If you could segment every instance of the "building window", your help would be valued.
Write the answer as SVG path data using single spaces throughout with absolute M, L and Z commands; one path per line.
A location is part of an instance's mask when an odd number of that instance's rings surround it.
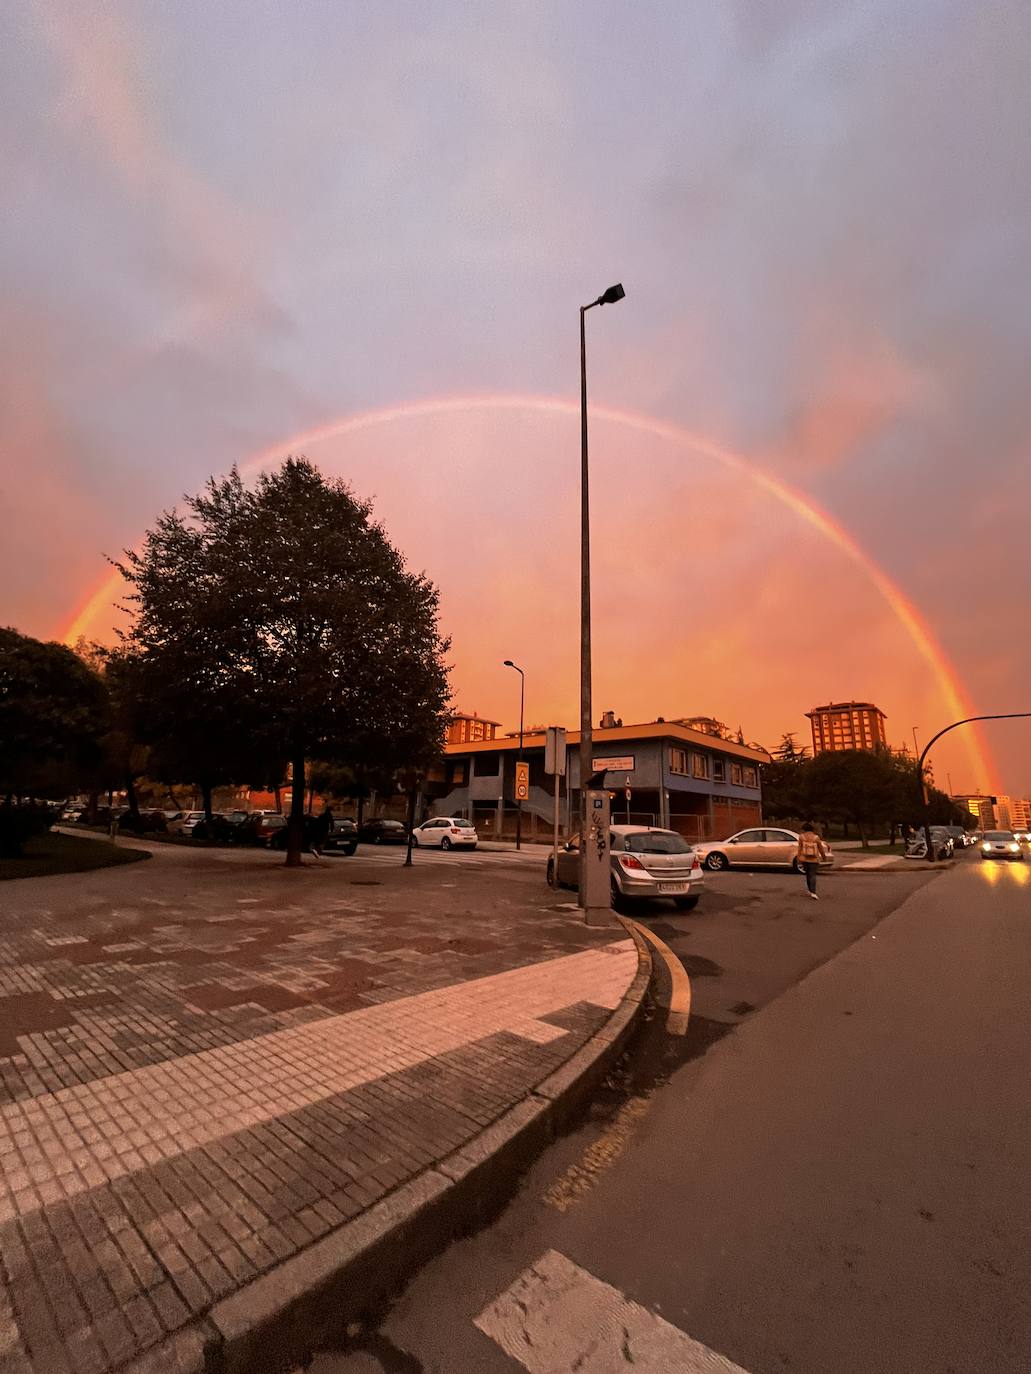
M 713 780 L 717 782 L 724 782 L 726 777 L 725 762 L 722 758 L 713 758 Z
M 708 759 L 705 755 L 698 753 L 691 753 L 691 777 L 698 779 L 707 779 L 709 775 Z
M 742 766 L 738 763 L 731 763 L 731 783 L 738 786 L 742 785 Z
M 686 750 L 675 748 L 670 749 L 670 769 L 671 773 L 685 776 L 689 775 L 689 769 L 688 754 Z
M 758 785 L 757 775 L 755 767 L 750 765 L 743 766 L 743 785 L 750 788 L 756 788 Z

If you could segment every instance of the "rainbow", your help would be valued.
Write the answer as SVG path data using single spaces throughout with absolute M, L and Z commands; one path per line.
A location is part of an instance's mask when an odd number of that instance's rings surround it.
M 591 417 L 685 446 L 759 486 L 828 540 L 869 579 L 903 627 L 913 645 L 936 678 L 948 716 L 957 719 L 977 714 L 956 672 L 934 634 L 913 603 L 838 521 L 799 491 L 736 454 L 677 425 L 645 415 L 592 403 Z M 480 411 L 510 410 L 579 417 L 579 402 L 564 397 L 507 394 L 432 398 L 335 419 L 304 431 L 245 460 L 239 468 L 248 475 L 281 458 L 286 452 L 302 452 L 306 446 L 403 420 Z M 62 629 L 59 637 L 70 645 L 87 632 L 95 619 L 117 601 L 123 584 L 119 573 L 107 574 Z M 977 726 L 963 736 L 975 778 L 987 778 L 992 789 L 996 787 L 994 762 Z

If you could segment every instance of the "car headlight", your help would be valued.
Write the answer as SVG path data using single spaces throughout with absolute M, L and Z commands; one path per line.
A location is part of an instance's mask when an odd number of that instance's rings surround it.
M 1019 844 L 1014 842 L 1009 844 L 1009 848 L 1011 852 L 1019 852 Z
M 990 843 L 984 842 L 982 845 L 983 850 L 990 851 L 991 847 Z

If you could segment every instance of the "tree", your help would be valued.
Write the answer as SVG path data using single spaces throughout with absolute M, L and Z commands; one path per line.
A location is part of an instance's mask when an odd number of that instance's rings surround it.
M 107 727 L 109 706 L 104 683 L 96 672 L 65 645 L 37 640 L 9 628 L 0 630 L 0 792 L 9 797 L 23 795 L 58 798 L 77 788 L 99 757 L 101 737 Z
M 781 738 L 780 744 L 771 751 L 773 757 L 783 762 L 796 763 L 806 759 L 810 754 L 807 746 L 798 746 L 793 732 L 785 732 Z
M 127 639 L 155 673 L 191 686 L 201 710 L 223 715 L 236 739 L 246 744 L 260 720 L 264 741 L 290 761 L 293 779 L 287 864 L 301 863 L 307 758 L 355 764 L 379 750 L 383 764 L 416 764 L 441 749 L 449 691 L 443 657 L 449 645 L 438 630 L 438 591 L 425 575 L 410 572 L 371 514 L 371 504 L 356 499 L 344 482 L 326 479 L 304 458 L 288 458 L 278 471 L 261 476 L 253 489 L 246 488 L 235 469 L 225 480 L 211 479 L 202 493 L 186 500 L 187 514 L 165 513 L 146 537 L 141 554 L 128 552 L 120 569 L 132 585 L 138 614 Z
M 891 755 L 882 750 L 824 751 L 813 760 L 809 771 L 811 794 L 815 809 L 827 816 L 856 824 L 864 848 L 868 847 L 871 828 L 893 819 L 898 795 L 896 769 Z

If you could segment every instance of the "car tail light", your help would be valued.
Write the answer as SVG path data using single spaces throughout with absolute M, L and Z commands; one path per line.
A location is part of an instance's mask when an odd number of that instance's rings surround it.
M 451 833 L 454 835 L 461 835 L 463 832 L 458 828 L 452 828 Z
M 693 858 L 692 866 L 692 871 L 695 869 L 700 869 L 701 863 L 696 853 Z
M 630 869 L 643 870 L 645 867 L 643 863 L 631 854 L 618 855 L 620 863 L 626 868 Z

